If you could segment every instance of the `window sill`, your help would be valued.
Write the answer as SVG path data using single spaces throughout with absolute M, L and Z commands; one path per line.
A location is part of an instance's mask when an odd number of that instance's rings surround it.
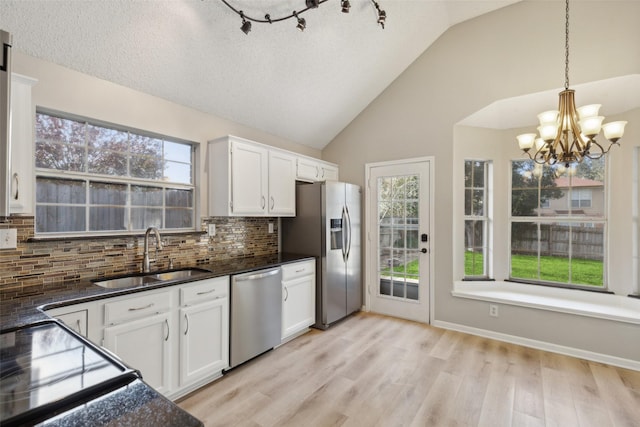
M 456 281 L 453 287 L 452 296 L 513 305 L 579 315 L 635 324 L 640 324 L 640 300 L 619 295 L 611 294 L 605 294 L 576 290 L 530 285 L 500 281 L 491 282 L 481 281 L 472 282 L 468 281 Z

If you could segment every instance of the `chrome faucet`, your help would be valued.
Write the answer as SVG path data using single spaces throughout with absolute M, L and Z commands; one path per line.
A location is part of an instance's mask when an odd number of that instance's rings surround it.
M 149 236 L 151 232 L 154 232 L 156 241 L 156 252 L 162 249 L 162 244 L 160 234 L 157 228 L 153 227 L 150 227 L 145 231 L 144 246 L 143 266 L 142 269 L 144 274 L 150 272 L 150 263 L 156 261 L 155 259 L 151 260 L 149 257 Z

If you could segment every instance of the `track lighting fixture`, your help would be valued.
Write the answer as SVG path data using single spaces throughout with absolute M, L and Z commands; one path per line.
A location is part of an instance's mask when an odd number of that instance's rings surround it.
M 241 29 L 244 33 L 248 35 L 248 34 L 251 30 L 251 22 L 246 20 L 242 11 L 240 11 L 240 15 L 242 19 L 242 22 Z
M 296 26 L 300 31 L 304 31 L 306 27 L 306 20 L 298 15 L 300 15 L 310 9 L 315 9 L 329 0 L 304 0 L 305 8 L 298 10 L 294 10 L 291 15 L 284 16 L 279 18 L 271 18 L 270 14 L 266 14 L 264 19 L 259 19 L 253 18 L 244 14 L 243 11 L 239 11 L 230 4 L 230 0 L 219 0 L 235 13 L 240 16 L 242 20 L 241 29 L 247 35 L 251 30 L 252 22 L 263 23 L 271 23 L 283 21 L 294 18 L 298 21 Z M 384 29 L 386 21 L 386 12 L 382 10 L 376 0 L 370 0 L 375 7 L 377 12 L 377 23 Z M 341 0 L 340 4 L 342 13 L 349 13 L 351 5 L 349 0 Z
M 306 27 L 306 21 L 304 18 L 300 18 L 299 19 L 298 14 L 295 10 L 293 13 L 298 22 L 296 28 L 302 32 Z

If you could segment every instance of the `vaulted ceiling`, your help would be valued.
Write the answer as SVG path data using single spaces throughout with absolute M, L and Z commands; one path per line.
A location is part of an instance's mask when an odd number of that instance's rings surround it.
M 295 19 L 271 24 L 254 23 L 248 36 L 240 30 L 242 19 L 219 0 L 137 0 L 130 1 L 20 0 L 1 0 L 0 5 L 0 28 L 12 32 L 14 49 L 79 71 L 243 124 L 298 143 L 322 149 L 450 26 L 513 3 L 518 0 L 376 0 L 388 16 L 384 30 L 377 23 L 377 12 L 371 0 L 351 0 L 350 14 L 340 13 L 340 0 L 330 0 L 302 14 L 307 24 L 304 32 L 297 31 Z M 226 0 L 235 8 L 254 18 L 263 18 L 267 12 L 274 19 L 305 8 L 305 0 Z

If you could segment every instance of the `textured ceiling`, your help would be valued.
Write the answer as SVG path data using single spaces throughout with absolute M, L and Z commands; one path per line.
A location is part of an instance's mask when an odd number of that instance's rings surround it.
M 328 143 L 450 26 L 512 3 L 517 0 L 377 0 L 387 14 L 387 25 L 383 31 L 376 23 L 376 12 L 370 0 L 352 0 L 350 14 L 340 13 L 340 0 L 331 0 L 303 14 L 308 26 L 301 34 L 292 20 L 271 24 L 254 24 L 249 36 L 240 31 L 241 20 L 219 0 L 29 0 L 0 0 L 0 28 L 12 33 L 16 50 L 110 81 L 237 122 L 289 140 L 320 149 Z M 261 18 L 267 13 L 276 18 L 304 8 L 304 0 L 227 0 L 230 4 L 252 17 Z

